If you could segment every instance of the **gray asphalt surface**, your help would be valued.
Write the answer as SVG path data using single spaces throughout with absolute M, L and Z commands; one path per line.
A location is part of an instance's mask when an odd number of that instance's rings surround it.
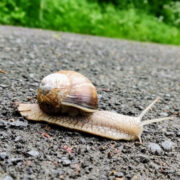
M 180 179 L 180 120 L 179 116 L 180 110 L 180 47 L 143 43 L 112 39 L 40 30 L 0 26 L 0 69 L 6 71 L 8 74 L 0 74 L 0 179 L 8 178 L 8 180 L 17 179 L 65 179 L 92 180 L 97 179 L 104 180 L 108 179 L 112 180 L 129 179 L 137 180 L 166 179 Z M 148 119 L 156 117 L 164 117 L 173 115 L 177 116 L 176 120 L 157 123 L 145 126 L 142 138 L 143 143 L 139 145 L 139 142 L 115 141 L 65 129 L 44 123 L 38 123 L 27 121 L 19 115 L 15 107 L 15 102 L 36 102 L 36 92 L 38 85 L 42 78 L 50 73 L 64 69 L 77 71 L 83 74 L 89 78 L 97 88 L 99 96 L 99 109 L 104 109 L 117 112 L 126 115 L 137 115 L 153 100 L 158 96 L 163 99 L 143 118 Z

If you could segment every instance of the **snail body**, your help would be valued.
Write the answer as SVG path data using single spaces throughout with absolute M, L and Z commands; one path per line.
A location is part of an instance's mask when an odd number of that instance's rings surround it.
M 143 130 L 144 125 L 165 120 L 174 119 L 171 117 L 161 118 L 143 121 L 141 121 L 143 116 L 147 113 L 150 108 L 160 99 L 158 98 L 151 103 L 138 117 L 134 117 L 123 115 L 117 113 L 106 111 L 97 110 L 98 105 L 97 94 L 96 89 L 88 79 L 82 75 L 76 72 L 72 71 L 61 71 L 56 73 L 49 75 L 43 79 L 38 90 L 37 98 L 38 100 L 38 104 L 19 104 L 18 109 L 21 115 L 30 120 L 38 121 L 42 121 L 61 126 L 67 128 L 84 132 L 104 137 L 115 140 L 132 140 L 139 139 L 141 143 L 141 137 Z

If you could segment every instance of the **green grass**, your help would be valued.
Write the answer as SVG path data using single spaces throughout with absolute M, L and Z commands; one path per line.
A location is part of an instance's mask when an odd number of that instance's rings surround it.
M 0 5 L 0 24 L 19 25 L 29 27 L 37 27 L 46 29 L 50 29 L 62 31 L 79 33 L 88 34 L 118 38 L 128 39 L 142 41 L 148 41 L 167 44 L 171 44 L 180 45 L 180 30 L 176 27 L 169 24 L 169 25 L 152 15 L 147 12 L 142 11 L 132 7 L 127 9 L 118 9 L 112 4 L 100 4 L 95 1 L 85 0 L 32 0 L 28 2 L 28 4 L 26 0 L 1 0 Z

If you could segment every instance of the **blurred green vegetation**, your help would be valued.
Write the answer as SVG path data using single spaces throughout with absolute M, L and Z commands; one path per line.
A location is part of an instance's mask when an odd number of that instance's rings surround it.
M 40 28 L 58 30 L 62 31 L 96 35 L 120 38 L 143 41 L 149 41 L 168 44 L 173 44 L 180 45 L 180 4 L 179 0 L 132 0 L 134 1 L 128 0 L 29 0 L 31 1 L 23 0 L 0 0 L 0 24 L 19 25 L 29 27 L 36 27 Z

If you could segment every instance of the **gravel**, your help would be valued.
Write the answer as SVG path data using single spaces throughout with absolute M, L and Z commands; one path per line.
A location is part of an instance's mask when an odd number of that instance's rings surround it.
M 73 34 L 16 27 L 0 26 L 0 68 L 8 73 L 6 74 L 0 74 L 0 164 L 0 179 L 76 179 L 80 180 L 101 179 L 141 179 L 170 179 L 175 180 L 180 178 L 180 170 L 180 135 L 179 131 L 180 127 L 180 97 L 180 48 L 173 46 L 145 43 Z M 99 100 L 99 109 L 104 109 L 117 112 L 126 115 L 136 116 L 153 100 L 158 96 L 163 100 L 155 105 L 148 114 L 143 119 L 147 119 L 174 115 L 178 116 L 172 121 L 160 122 L 145 126 L 142 136 L 142 145 L 137 141 L 132 142 L 122 141 L 115 141 L 82 133 L 69 130 L 44 123 L 38 123 L 27 121 L 19 115 L 15 107 L 16 103 L 21 102 L 27 102 L 31 103 L 36 102 L 36 95 L 38 84 L 44 76 L 56 71 L 66 69 L 80 72 L 89 78 L 97 88 Z

